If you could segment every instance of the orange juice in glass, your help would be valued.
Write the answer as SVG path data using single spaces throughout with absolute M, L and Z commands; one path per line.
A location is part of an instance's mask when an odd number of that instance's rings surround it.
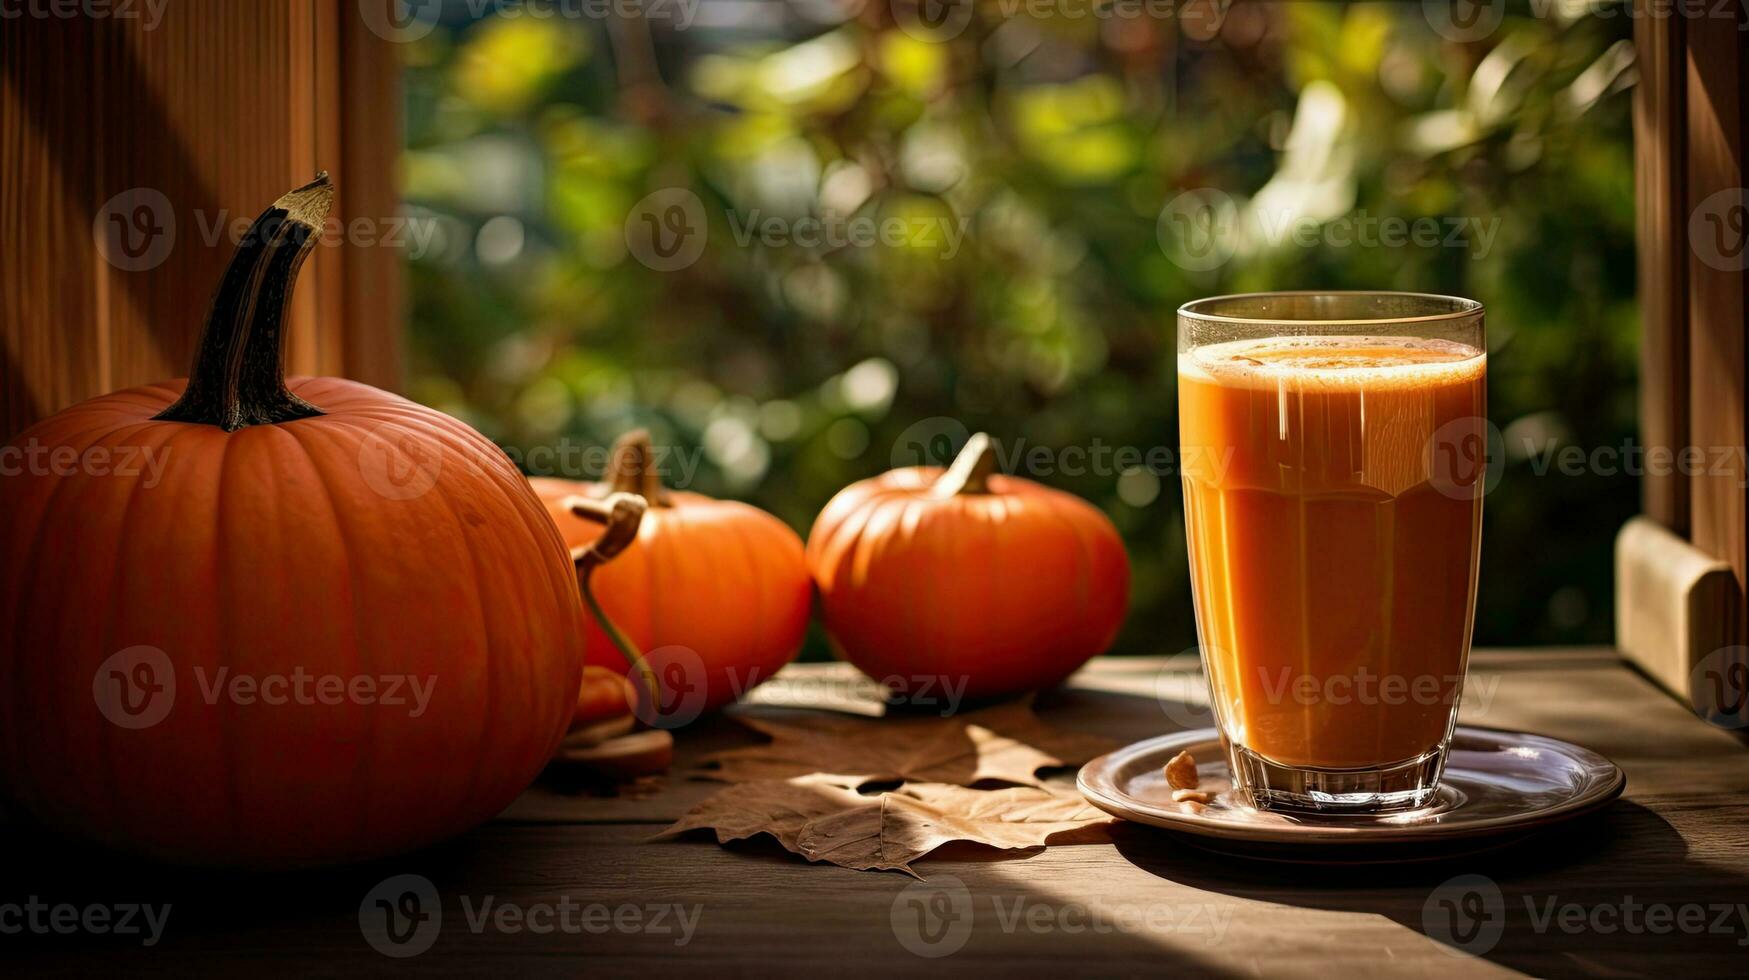
M 1186 524 L 1197 621 L 1211 697 L 1237 786 L 1262 807 L 1367 812 L 1412 808 L 1427 804 L 1437 789 L 1461 694 L 1473 620 L 1485 469 L 1479 462 L 1486 415 L 1486 361 L 1481 304 L 1459 298 L 1403 293 L 1281 293 L 1220 297 L 1189 303 L 1179 311 L 1178 378 Z

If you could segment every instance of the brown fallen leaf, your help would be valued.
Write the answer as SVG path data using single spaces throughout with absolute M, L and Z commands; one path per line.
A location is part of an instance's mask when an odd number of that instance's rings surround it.
M 712 830 L 720 844 L 768 834 L 788 850 L 814 862 L 823 862 L 858 870 L 896 870 L 919 877 L 909 863 L 952 841 L 969 841 L 1004 849 L 1107 842 L 1112 819 L 1074 794 L 1031 786 L 979 791 L 955 785 L 927 783 L 911 784 L 873 796 L 844 787 L 843 776 L 818 774 L 785 780 L 760 780 L 731 786 L 705 800 L 653 839 L 667 839 L 692 830 Z
M 969 786 L 987 781 L 1041 787 L 1040 769 L 1079 765 L 1116 747 L 1109 739 L 1055 729 L 1036 717 L 1029 700 L 1018 700 L 951 717 L 891 717 L 875 719 L 819 713 L 781 721 L 750 714 L 735 715 L 737 721 L 772 738 L 770 744 L 727 750 L 707 757 L 702 776 L 728 782 L 789 779 L 823 772 L 838 774 L 843 785 L 854 787 L 872 782 L 901 781 Z

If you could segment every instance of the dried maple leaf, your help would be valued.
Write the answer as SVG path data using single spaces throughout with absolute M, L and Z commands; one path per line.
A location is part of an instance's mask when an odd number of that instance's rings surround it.
M 720 844 L 768 834 L 788 850 L 810 860 L 858 870 L 897 870 L 919 877 L 909 863 L 952 841 L 972 841 L 1005 850 L 1108 841 L 1111 818 L 1076 795 L 1032 786 L 983 791 L 947 784 L 912 784 L 876 795 L 864 795 L 842 785 L 843 777 L 817 774 L 788 780 L 761 780 L 734 785 L 708 798 L 655 838 L 670 838 L 692 830 L 712 830 Z
M 772 738 L 770 744 L 722 751 L 707 758 L 704 776 L 728 782 L 785 779 L 824 772 L 842 774 L 840 781 L 848 787 L 883 781 L 933 782 L 967 786 L 990 781 L 1032 786 L 1042 786 L 1039 769 L 1076 766 L 1117 747 L 1103 737 L 1060 731 L 1037 718 L 1029 702 L 1023 699 L 952 717 L 894 717 L 871 719 L 818 713 L 781 721 L 747 714 L 736 715 L 737 721 Z

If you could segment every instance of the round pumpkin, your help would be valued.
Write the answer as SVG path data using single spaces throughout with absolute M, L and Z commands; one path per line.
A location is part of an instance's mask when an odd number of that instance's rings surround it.
M 919 467 L 897 469 L 847 487 L 828 503 L 808 535 L 808 563 L 820 593 L 826 627 L 843 656 L 898 697 L 980 699 L 1051 687 L 1111 644 L 1123 620 L 1128 599 L 1129 567 L 1122 541 L 1108 517 L 1084 500 L 1026 479 L 995 473 L 995 451 L 985 435 L 974 435 L 950 469 Z
M 269 868 L 348 862 L 401 852 L 447 838 L 496 815 L 538 774 L 564 736 L 576 702 L 582 663 L 581 607 L 569 554 L 526 481 L 498 448 L 458 420 L 365 385 L 332 378 L 283 379 L 282 333 L 297 271 L 317 237 L 334 195 L 326 174 L 268 207 L 243 240 L 215 296 L 189 379 L 133 388 L 86 401 L 30 427 L 13 442 L 22 472 L 0 480 L 0 789 L 12 804 L 49 826 L 131 852 L 202 865 Z
M 585 483 L 548 478 L 531 479 L 569 546 L 589 545 L 603 532 L 600 525 L 574 515 L 569 497 L 602 497 L 615 492 L 639 494 L 649 503 L 635 540 L 609 564 L 594 571 L 593 590 L 604 612 L 643 654 L 661 691 L 638 711 L 645 723 L 675 728 L 746 693 L 796 656 L 805 634 L 813 597 L 800 537 L 778 518 L 749 504 L 664 488 L 648 432 L 637 430 L 622 436 L 615 444 L 603 482 Z M 596 622 L 588 622 L 587 663 L 626 672 L 628 665 Z

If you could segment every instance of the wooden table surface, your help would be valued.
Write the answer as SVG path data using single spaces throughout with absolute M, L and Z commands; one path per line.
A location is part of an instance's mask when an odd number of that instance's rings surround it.
M 444 847 L 355 869 L 280 876 L 195 874 L 99 859 L 14 826 L 0 828 L 6 846 L 0 893 L 0 959 L 33 972 L 289 973 L 350 976 L 396 968 L 475 975 L 658 976 L 693 969 L 715 976 L 969 973 L 973 975 L 1420 976 L 1581 975 L 1690 977 L 1749 973 L 1749 750 L 1741 738 L 1703 723 L 1606 650 L 1479 651 L 1472 661 L 1464 721 L 1540 732 L 1586 745 L 1614 759 L 1628 773 L 1626 796 L 1604 812 L 1506 849 L 1445 863 L 1352 868 L 1257 863 L 1208 853 L 1175 837 L 1126 824 L 1113 843 L 1006 853 L 960 844 L 917 863 L 926 880 L 805 863 L 764 840 L 723 849 L 707 838 L 651 843 L 645 839 L 721 785 L 678 776 L 702 753 L 755 740 L 726 718 L 708 719 L 680 735 L 676 773 L 652 796 L 602 799 L 548 775 L 494 822 Z M 1197 725 L 1205 710 L 1177 695 L 1198 680 L 1193 663 L 1178 659 L 1099 660 L 1039 705 L 1053 724 L 1129 741 Z M 428 878 L 442 908 L 427 951 L 395 963 L 366 943 L 359 913 L 374 888 L 396 874 Z M 1424 933 L 1423 911 L 1436 890 L 1457 875 L 1484 875 L 1501 889 L 1504 931 L 1486 951 L 1457 951 Z M 160 939 L 8 930 L 31 899 L 46 905 L 170 905 Z M 793 666 L 761 695 L 774 703 L 854 686 L 841 665 Z

